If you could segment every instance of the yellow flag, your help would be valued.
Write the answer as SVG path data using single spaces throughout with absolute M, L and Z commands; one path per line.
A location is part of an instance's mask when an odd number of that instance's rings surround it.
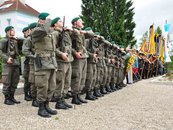
M 140 50 L 140 51 L 145 52 L 146 44 L 146 39 L 145 39 L 142 44 Z
M 150 27 L 150 37 L 149 38 L 150 42 L 148 43 L 150 43 L 149 48 L 150 46 L 149 50 L 149 54 L 155 54 L 156 52 L 156 48 L 154 38 L 154 26 L 152 24 Z
M 160 49 L 159 53 L 160 51 L 159 55 L 160 59 L 162 62 L 163 64 L 164 62 L 164 40 L 161 39 L 160 42 Z

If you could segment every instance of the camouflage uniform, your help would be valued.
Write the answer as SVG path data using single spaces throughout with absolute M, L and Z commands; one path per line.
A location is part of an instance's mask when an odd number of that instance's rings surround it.
M 20 75 L 19 71 L 19 67 L 20 63 L 19 60 L 19 56 L 18 45 L 16 39 L 14 38 L 4 37 L 0 42 L 0 55 L 2 59 L 2 77 L 3 89 L 2 91 L 5 96 L 5 100 L 4 103 L 8 105 L 13 105 L 15 103 L 21 103 L 16 101 L 14 98 L 14 94 L 16 89 L 19 82 L 19 75 Z M 7 61 L 10 56 L 13 60 L 12 59 L 12 64 L 8 64 Z M 12 101 L 14 102 L 11 102 Z

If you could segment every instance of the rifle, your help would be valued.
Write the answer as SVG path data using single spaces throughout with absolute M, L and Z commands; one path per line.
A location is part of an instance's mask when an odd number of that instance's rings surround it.
M 15 51 L 15 47 L 10 41 L 9 39 L 7 42 L 7 53 L 9 56 L 10 57 L 13 59 L 15 58 L 15 53 L 16 55 Z
M 64 30 L 65 22 L 65 15 L 63 18 L 63 24 L 62 31 L 60 35 L 59 43 L 60 47 L 60 51 L 64 52 L 65 45 L 64 44 L 64 38 L 65 28 Z

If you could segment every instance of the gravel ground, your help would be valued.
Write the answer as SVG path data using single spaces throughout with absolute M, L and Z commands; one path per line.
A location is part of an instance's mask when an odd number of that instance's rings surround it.
M 154 84 L 150 82 L 151 79 L 148 80 L 145 80 L 129 85 L 121 90 L 114 92 L 103 97 L 95 101 L 89 101 L 89 103 L 77 106 L 73 106 L 73 109 L 65 110 L 58 110 L 58 115 L 52 117 L 47 119 L 37 116 L 37 108 L 31 107 L 31 102 L 27 102 L 23 100 L 23 95 L 17 95 L 16 98 L 23 102 L 19 105 L 9 106 L 3 104 L 3 96 L 1 92 L 0 97 L 0 130 L 173 130 L 173 85 L 164 85 Z M 55 107 L 55 103 L 51 103 L 51 107 Z M 70 100 L 67 101 L 70 102 Z

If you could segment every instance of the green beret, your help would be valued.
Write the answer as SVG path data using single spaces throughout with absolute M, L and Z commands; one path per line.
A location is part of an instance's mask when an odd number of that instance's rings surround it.
M 111 41 L 111 44 L 114 45 L 115 43 L 115 41 Z
M 75 17 L 77 18 L 73 18 L 71 22 L 72 24 L 80 19 L 80 17 Z
M 29 26 L 29 29 L 32 29 L 36 27 L 37 26 L 37 22 L 36 22 L 29 24 L 28 28 Z
M 58 17 L 54 18 L 51 22 L 51 27 L 54 27 L 54 25 L 60 18 L 61 17 Z
M 100 37 L 100 32 L 95 32 L 95 35 L 99 35 Z
M 92 28 L 91 27 L 87 27 L 83 30 L 88 31 L 92 30 Z
M 39 19 L 45 20 L 46 18 L 49 14 L 50 13 L 40 13 L 38 16 Z
M 23 32 L 27 31 L 29 28 L 30 27 L 24 27 L 22 31 Z
M 5 29 L 6 34 L 9 30 L 10 30 L 14 28 L 13 26 L 7 26 Z

